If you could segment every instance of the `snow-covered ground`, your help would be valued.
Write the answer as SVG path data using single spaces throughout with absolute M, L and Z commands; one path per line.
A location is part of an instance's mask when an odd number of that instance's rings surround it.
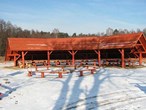
M 3 97 L 0 101 L 0 110 L 92 110 L 90 109 L 97 110 L 145 110 L 146 108 L 146 67 L 141 68 L 129 69 L 116 68 L 112 67 L 110 68 L 101 68 L 97 69 L 94 75 L 87 73 L 84 77 L 79 77 L 79 73 L 76 70 L 71 73 L 60 78 L 56 75 L 51 75 L 47 74 L 45 78 L 41 78 L 39 73 L 34 74 L 31 78 L 27 76 L 27 69 L 21 69 L 9 67 L 13 65 L 9 63 L 5 64 L 0 62 L 0 83 L 2 84 L 0 87 L 0 92 L 3 93 Z M 52 70 L 57 68 L 51 68 Z M 77 68 L 80 69 L 85 69 L 83 68 Z

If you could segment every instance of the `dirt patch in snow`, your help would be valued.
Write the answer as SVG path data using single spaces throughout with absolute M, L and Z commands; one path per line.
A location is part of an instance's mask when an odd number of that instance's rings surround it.
M 1 63 L 4 62 L 5 57 L 4 56 L 0 56 L 0 61 Z

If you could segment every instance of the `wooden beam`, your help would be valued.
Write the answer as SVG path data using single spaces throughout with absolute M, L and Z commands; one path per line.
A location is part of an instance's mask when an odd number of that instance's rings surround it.
M 7 54 L 7 56 L 19 56 L 19 54 Z
M 143 51 L 141 50 L 145 51 L 143 47 L 143 45 L 139 46 L 138 43 L 135 47 L 137 51 L 138 52 Z
M 14 65 L 16 68 L 17 64 L 16 55 L 15 57 L 14 55 Z
M 100 50 L 96 51 L 98 50 L 94 50 L 95 52 L 98 56 L 98 65 L 101 66 L 101 55 Z
M 125 68 L 125 61 L 123 60 L 125 60 L 124 56 L 125 58 L 124 53 L 124 49 L 120 49 L 122 50 L 119 49 L 120 54 L 121 52 L 121 67 L 124 68 Z
M 28 52 L 27 50 L 24 54 L 24 57 Z
M 74 53 L 75 55 L 77 53 L 77 49 Z
M 125 58 L 124 53 L 124 49 L 122 49 L 121 57 L 122 63 L 122 67 L 123 69 L 125 67 L 124 56 Z
M 134 54 L 138 59 L 139 55 L 138 57 L 137 53 L 134 53 Z
M 139 56 L 139 65 L 142 65 L 142 53 L 140 51 Z
M 73 50 L 72 57 L 72 65 L 75 66 L 75 52 Z
M 53 51 L 48 51 L 47 54 L 48 60 L 47 61 L 49 67 L 50 65 L 50 56 Z
M 133 54 L 136 50 L 135 48 L 132 48 L 130 52 L 131 53 Z
M 71 54 L 72 56 L 72 52 L 71 51 L 67 51 Z
M 14 66 L 17 66 L 17 60 L 22 56 L 18 54 L 19 53 L 15 51 L 15 53 L 13 50 L 13 52 L 9 54 L 8 53 L 6 57 L 8 57 L 12 56 L 14 59 Z M 18 56 L 18 57 L 17 58 L 17 56 Z
M 142 53 L 146 54 L 146 52 L 133 52 L 137 54 Z
M 119 49 L 118 52 L 119 50 L 120 54 L 122 54 L 122 50 Z
M 68 51 L 72 56 L 72 64 L 74 67 L 75 63 L 75 54 L 78 52 L 74 50 L 70 51 Z
M 22 61 L 23 69 L 25 66 L 25 54 L 23 50 L 22 52 Z
M 98 53 L 98 51 L 96 50 L 94 50 L 97 55 Z
M 16 62 L 21 56 L 20 54 L 16 59 Z
M 141 44 L 136 44 L 136 46 L 144 46 Z
M 100 67 L 101 65 L 101 54 L 99 49 L 98 51 L 98 63 Z
M 144 38 L 144 35 L 143 38 L 141 36 L 140 38 L 139 41 L 141 44 L 143 49 L 144 49 L 144 51 L 146 51 L 145 46 L 143 45 L 143 42 L 145 42 L 145 38 Z M 142 39 L 141 39 L 142 38 Z
M 78 53 L 77 52 L 77 49 L 76 51 L 72 50 L 73 51 L 68 51 L 71 55 L 74 54 Z
M 22 56 L 22 65 L 24 69 L 25 65 L 25 57 L 28 52 L 29 51 L 24 52 L 23 50 L 21 53 L 23 55 L 19 55 L 16 59 L 16 63 L 18 59 Z

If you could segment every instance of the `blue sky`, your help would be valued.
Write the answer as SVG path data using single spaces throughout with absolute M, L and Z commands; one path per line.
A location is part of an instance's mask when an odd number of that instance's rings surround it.
M 41 31 L 48 31 L 52 32 L 53 28 L 57 28 L 62 32 L 67 32 L 71 34 L 75 32 L 79 34 L 80 33 L 90 33 L 105 32 L 105 31 L 108 27 L 120 29 L 126 29 L 130 30 L 134 29 L 135 30 L 138 28 L 142 29 L 146 27 L 146 0 L 0 0 L 0 18 L 5 20 L 6 21 L 10 21 L 11 23 L 21 27 L 24 29 L 32 29 Z

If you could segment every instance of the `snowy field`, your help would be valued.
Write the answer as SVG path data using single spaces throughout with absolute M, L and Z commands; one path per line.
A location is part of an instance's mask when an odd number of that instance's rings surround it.
M 71 74 L 65 75 L 61 79 L 56 75 L 52 75 L 46 74 L 45 78 L 40 78 L 40 73 L 35 74 L 31 77 L 27 77 L 27 69 L 21 69 L 9 67 L 14 64 L 6 63 L 8 64 L 0 63 L 0 81 L 1 85 L 0 88 L 0 92 L 3 93 L 3 97 L 0 101 L 0 110 L 146 110 L 146 67 L 140 68 L 129 69 L 115 68 L 114 67 L 108 68 L 100 68 L 96 69 L 95 75 L 92 75 L 87 72 L 85 76 L 79 78 L 78 70 L 72 71 L 71 70 Z M 52 70 L 57 68 L 51 68 Z M 77 68 L 80 69 L 85 69 L 83 68 Z

